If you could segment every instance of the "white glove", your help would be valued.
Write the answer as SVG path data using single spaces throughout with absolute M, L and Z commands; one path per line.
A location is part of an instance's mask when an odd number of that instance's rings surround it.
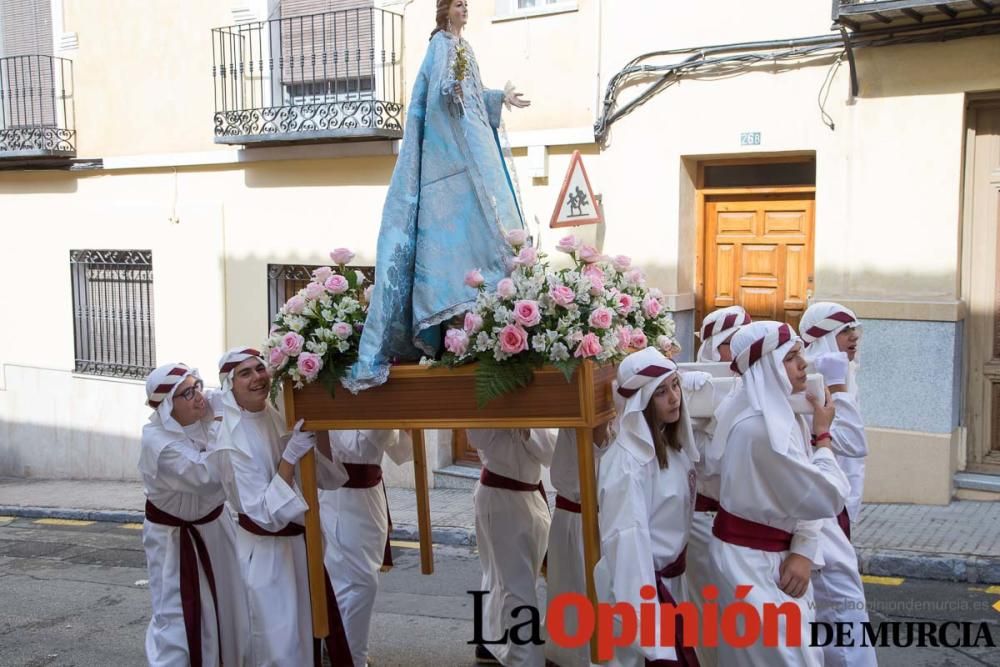
M 286 446 L 282 455 L 282 459 L 295 466 L 303 456 L 314 448 L 316 441 L 316 437 L 315 433 L 302 431 L 301 428 L 304 423 L 304 419 L 300 419 L 295 425 L 294 430 Z
M 711 380 L 712 376 L 710 373 L 699 371 L 687 371 L 681 373 L 681 385 L 683 390 L 689 392 L 698 392 Z
M 813 360 L 813 364 L 817 372 L 821 373 L 824 378 L 826 386 L 845 384 L 848 372 L 849 364 L 847 354 L 843 352 L 833 352 L 819 355 Z

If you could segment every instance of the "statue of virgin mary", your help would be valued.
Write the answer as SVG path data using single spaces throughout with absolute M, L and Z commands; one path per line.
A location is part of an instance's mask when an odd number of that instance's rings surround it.
M 463 284 L 466 271 L 478 267 L 488 284 L 494 284 L 510 272 L 505 261 L 511 254 L 505 235 L 510 230 L 523 228 L 524 223 L 498 137 L 502 106 L 529 106 L 509 85 L 503 90 L 484 89 L 473 49 L 460 35 L 468 16 L 467 0 L 437 0 L 436 26 L 413 88 L 402 143 L 384 204 L 376 254 L 376 278 L 359 350 L 359 358 L 342 382 L 352 393 L 385 383 L 391 363 L 437 356 L 442 346 L 441 324 L 473 307 L 477 291 Z

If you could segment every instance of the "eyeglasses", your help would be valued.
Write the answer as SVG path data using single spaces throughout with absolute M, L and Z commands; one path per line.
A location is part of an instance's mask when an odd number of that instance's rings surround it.
M 203 388 L 203 382 L 199 380 L 194 384 L 183 391 L 175 393 L 176 396 L 188 401 L 193 400 L 196 394 L 201 392 Z

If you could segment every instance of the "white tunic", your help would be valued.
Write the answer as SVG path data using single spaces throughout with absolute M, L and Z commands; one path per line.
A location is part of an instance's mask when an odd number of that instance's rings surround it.
M 716 513 L 712 511 L 695 511 L 688 540 L 687 565 L 686 576 L 690 600 L 700 609 L 705 604 L 701 592 L 705 585 L 718 585 L 712 568 L 709 550 L 712 539 L 712 527 Z M 697 494 L 718 501 L 720 480 L 718 475 L 711 473 L 706 465 L 706 447 L 711 440 L 714 429 L 714 419 L 692 419 L 691 421 L 700 460 L 694 464 L 697 476 Z M 715 667 L 718 663 L 715 647 L 697 646 L 696 650 L 701 667 Z
M 595 569 L 595 580 L 599 601 L 607 603 L 628 603 L 638 613 L 641 604 L 650 604 L 640 596 L 641 587 L 648 585 L 656 588 L 657 578 L 655 572 L 676 561 L 687 545 L 696 492 L 694 466 L 687 453 L 668 448 L 668 468 L 661 469 L 655 456 L 643 463 L 616 440 L 602 456 L 599 467 L 598 492 L 601 545 L 601 559 Z M 619 648 L 610 664 L 632 667 L 641 667 L 645 660 L 677 660 L 674 646 L 661 646 L 659 611 L 657 606 L 655 626 L 656 647 L 641 647 L 637 638 L 632 645 Z M 662 579 L 678 604 L 689 600 L 685 576 Z
M 548 541 L 547 591 L 549 602 L 562 593 L 572 592 L 586 595 L 585 567 L 583 553 L 582 518 L 580 514 L 557 508 L 553 511 Z M 557 494 L 575 503 L 581 501 L 576 433 L 574 429 L 559 429 L 550 471 L 550 478 Z M 562 667 L 590 667 L 589 644 L 574 649 L 559 646 L 549 638 L 545 646 L 545 657 Z M 571 609 L 566 615 L 565 624 L 566 631 L 572 636 L 575 632 L 577 624 L 575 611 Z M 601 451 L 596 445 L 594 451 L 595 460 L 599 458 Z
M 366 665 L 371 621 L 389 526 L 385 493 L 383 483 L 370 488 L 343 488 L 321 491 L 319 495 L 325 544 L 324 559 L 339 606 L 354 664 L 359 667 Z M 333 458 L 343 463 L 381 465 L 383 454 L 388 453 L 394 462 L 401 464 L 413 457 L 409 437 L 391 430 L 329 431 Z
M 537 582 L 546 548 L 550 519 L 548 507 L 539 493 L 487 487 L 477 483 L 474 494 L 477 542 L 483 573 L 481 589 L 489 592 L 483 603 L 483 621 L 484 637 L 489 640 L 498 639 L 512 626 L 528 620 L 525 613 L 513 618 L 512 611 L 523 604 L 540 609 L 540 621 L 544 621 L 539 604 Z M 469 441 L 478 450 L 483 466 L 492 472 L 528 484 L 537 485 L 541 478 L 541 465 L 550 465 L 556 440 L 545 430 L 533 430 L 526 439 L 520 430 L 469 430 Z M 521 667 L 545 667 L 543 646 L 531 644 L 517 645 L 509 641 L 504 644 L 491 644 L 486 646 L 503 665 Z
M 791 551 L 806 557 L 817 566 L 823 564 L 818 542 L 822 519 L 834 517 L 842 510 L 849 486 L 831 451 L 824 447 L 810 454 L 804 441 L 797 447 L 793 442 L 784 456 L 772 449 L 763 416 L 754 414 L 737 423 L 730 432 L 720 463 L 722 507 L 733 515 L 794 534 Z M 780 639 L 778 647 L 770 648 L 763 646 L 763 633 L 756 643 L 744 649 L 736 649 L 720 641 L 718 656 L 720 665 L 743 667 L 769 666 L 816 667 L 823 665 L 822 649 L 808 646 L 810 635 L 809 623 L 814 619 L 812 586 L 801 598 L 792 598 L 779 589 L 780 566 L 790 551 L 769 552 L 736 545 L 714 538 L 710 547 L 712 563 L 718 578 L 720 610 L 735 601 L 735 588 L 741 585 L 753 585 L 745 600 L 758 609 L 763 619 L 763 604 L 794 603 L 800 608 L 802 646 L 786 646 Z M 787 637 L 782 621 L 780 638 Z M 805 423 L 799 420 L 804 437 Z
M 823 519 L 820 539 L 824 564 L 812 574 L 816 608 L 816 620 L 829 623 L 853 623 L 852 637 L 862 637 L 864 630 L 861 624 L 869 620 L 866 608 L 866 600 L 855 551 L 836 519 Z M 832 394 L 837 411 L 831 428 L 832 440 L 831 447 L 850 484 L 847 509 L 853 523 L 855 515 L 852 511 L 851 502 L 856 500 L 855 513 L 860 505 L 864 471 L 864 458 L 868 452 L 863 423 L 854 396 L 846 391 Z M 825 667 L 869 667 L 877 664 L 874 648 L 859 645 L 838 647 L 831 643 L 823 648 Z
M 225 497 L 217 471 L 203 453 L 210 435 L 201 422 L 184 428 L 187 437 L 163 446 L 156 458 L 156 475 L 143 473 L 144 490 L 149 501 L 159 509 L 177 518 L 190 521 L 202 518 L 224 503 Z M 159 667 L 188 665 L 190 661 L 180 593 L 180 528 L 157 524 L 146 520 L 143 525 L 143 542 L 147 560 L 153 613 L 146 634 L 145 647 L 149 665 Z M 227 665 L 250 664 L 245 649 L 248 636 L 248 623 L 244 590 L 238 567 L 235 524 L 227 510 L 215 520 L 195 527 L 205 543 L 210 557 L 217 591 L 222 639 L 222 662 Z M 203 569 L 198 565 L 202 616 L 201 638 L 203 663 L 206 667 L 220 664 L 219 643 L 214 602 Z M 143 449 L 151 446 L 144 436 Z M 155 428 L 151 424 L 143 430 Z
M 300 536 L 278 537 L 254 535 L 244 529 L 237 529 L 239 560 L 248 595 L 251 634 L 250 651 L 252 664 L 258 667 L 307 667 L 313 665 L 313 642 L 305 540 Z M 216 452 L 227 498 L 236 512 L 247 515 L 260 527 L 273 533 L 292 523 L 302 524 L 307 505 L 299 490 L 288 485 L 276 472 L 287 439 L 279 435 L 274 419 L 267 409 L 257 413 L 243 411 L 233 437 L 244 449 L 223 449 Z M 344 482 L 344 474 L 330 460 L 317 452 L 317 480 L 319 488 L 335 488 Z

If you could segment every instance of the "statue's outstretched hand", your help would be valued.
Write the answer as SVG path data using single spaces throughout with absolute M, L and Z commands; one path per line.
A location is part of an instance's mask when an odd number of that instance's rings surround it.
M 516 92 L 515 87 L 509 81 L 504 88 L 504 104 L 509 110 L 512 106 L 518 108 L 526 108 L 532 103 L 528 100 L 524 99 L 521 93 Z

